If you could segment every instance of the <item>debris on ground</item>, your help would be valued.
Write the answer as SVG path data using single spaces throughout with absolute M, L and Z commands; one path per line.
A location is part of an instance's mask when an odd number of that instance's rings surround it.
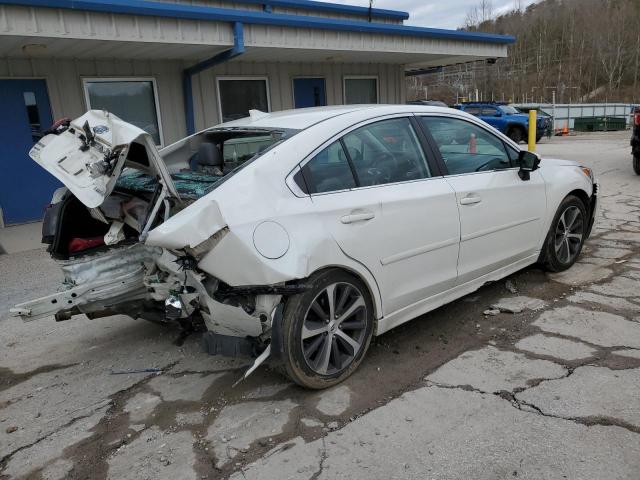
M 485 310 L 483 313 L 484 315 L 489 316 L 494 316 L 499 314 L 502 312 L 498 309 L 492 308 L 491 309 Z
M 518 292 L 517 286 L 516 285 L 514 281 L 510 279 L 507 279 L 505 283 L 505 287 L 509 292 L 513 294 L 517 294 Z

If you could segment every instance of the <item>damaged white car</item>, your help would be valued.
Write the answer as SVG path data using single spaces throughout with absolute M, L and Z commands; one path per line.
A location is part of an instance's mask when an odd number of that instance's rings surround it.
M 162 322 L 178 322 L 186 333 L 201 326 L 209 353 L 257 356 L 253 369 L 270 356 L 295 382 L 310 388 L 326 388 L 343 380 L 360 365 L 372 337 L 538 261 L 555 272 L 572 266 L 593 226 L 597 188 L 591 171 L 572 161 L 541 160 L 479 120 L 463 112 L 439 107 L 362 105 L 306 109 L 267 114 L 255 111 L 247 118 L 210 128 L 158 151 L 150 135 L 108 113 L 94 110 L 71 122 L 62 123 L 33 147 L 30 157 L 67 186 L 56 192 L 44 218 L 43 238 L 65 275 L 64 288 L 58 293 L 16 306 L 11 312 L 28 321 L 53 315 L 60 321 L 82 313 L 91 318 L 120 314 Z

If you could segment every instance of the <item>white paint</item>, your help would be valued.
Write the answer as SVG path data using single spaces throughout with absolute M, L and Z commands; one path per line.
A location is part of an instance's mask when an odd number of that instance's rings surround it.
M 283 226 L 276 222 L 270 221 L 265 221 L 258 225 L 254 231 L 253 235 L 254 245 L 257 251 L 266 258 L 271 259 L 277 259 L 285 255 L 289 248 L 290 244 L 289 236 Z

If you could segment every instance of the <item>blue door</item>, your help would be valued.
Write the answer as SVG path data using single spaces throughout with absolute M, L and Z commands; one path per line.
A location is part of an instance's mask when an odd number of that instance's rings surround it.
M 294 81 L 294 102 L 295 108 L 300 108 L 322 106 L 326 106 L 326 97 L 325 82 L 324 78 L 296 78 Z
M 52 124 L 52 118 L 45 80 L 0 80 L 0 204 L 6 225 L 41 220 L 44 208 L 51 199 L 53 191 L 60 186 L 59 182 L 30 158 L 27 154 L 31 148 L 42 136 L 42 132 Z

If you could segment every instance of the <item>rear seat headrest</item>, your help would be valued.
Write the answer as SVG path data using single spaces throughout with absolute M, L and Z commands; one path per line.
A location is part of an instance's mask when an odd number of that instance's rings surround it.
M 197 161 L 198 165 L 210 167 L 218 167 L 222 168 L 224 163 L 223 158 L 220 151 L 218 147 L 213 143 L 203 142 L 205 143 L 201 143 L 198 149 Z

